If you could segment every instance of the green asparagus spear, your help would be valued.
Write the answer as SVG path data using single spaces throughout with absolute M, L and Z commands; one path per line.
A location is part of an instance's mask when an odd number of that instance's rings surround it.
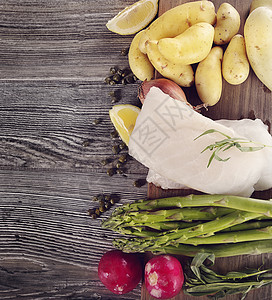
M 272 217 L 272 201 L 266 200 L 262 200 L 250 198 L 236 196 L 226 195 L 196 195 L 192 194 L 184 197 L 176 197 L 164 198 L 152 200 L 140 200 L 130 204 L 124 205 L 118 208 L 113 214 L 116 215 L 129 211 L 151 210 L 164 208 L 175 207 L 183 208 L 186 207 L 213 206 L 223 207 L 246 211 L 259 213 L 268 217 Z
M 233 243 L 262 240 L 272 239 L 272 227 L 270 226 L 263 228 L 259 229 L 247 230 L 232 232 L 217 233 L 211 236 L 206 237 L 202 237 L 202 236 L 190 238 L 186 240 L 182 241 L 182 243 L 195 245 L 206 244 L 214 244 Z
M 129 252 L 139 252 L 150 251 L 155 250 L 168 245 L 172 245 L 176 246 L 180 243 L 182 243 L 190 238 L 206 234 L 210 235 L 216 232 L 234 225 L 242 223 L 255 218 L 259 216 L 259 213 L 254 213 L 242 211 L 236 211 L 227 215 L 205 223 L 196 226 L 178 230 L 174 230 L 166 232 L 156 236 L 142 239 L 140 238 L 136 238 L 124 241 L 122 250 Z

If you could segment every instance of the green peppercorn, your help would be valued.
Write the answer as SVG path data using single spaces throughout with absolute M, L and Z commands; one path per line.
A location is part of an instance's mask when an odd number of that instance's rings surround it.
M 93 201 L 99 201 L 98 196 L 93 196 Z
M 122 150 L 127 148 L 127 146 L 123 141 L 120 145 L 119 143 L 119 148 Z
M 116 173 L 116 172 L 115 168 L 109 168 L 107 171 L 107 175 L 112 176 Z
M 118 132 L 115 130 L 110 133 L 111 138 L 117 138 L 118 136 Z
M 104 81 L 105 81 L 105 83 L 109 84 L 112 79 L 111 77 L 106 77 Z
M 122 154 L 124 155 L 121 155 L 118 159 L 119 162 L 123 163 L 127 161 L 128 157 L 126 154 Z
M 112 151 L 114 154 L 118 154 L 120 151 L 120 149 L 118 145 L 113 145 L 112 147 Z
M 123 167 L 123 163 L 122 163 L 118 161 L 116 164 L 116 168 L 118 169 Z
M 115 103 L 119 101 L 117 97 L 112 97 L 111 99 L 111 103 Z
M 126 47 L 121 50 L 121 54 L 122 56 L 126 56 L 128 54 L 129 50 L 129 49 L 130 48 Z
M 97 201 L 105 200 L 104 199 L 104 195 L 103 194 L 99 194 L 98 196 L 97 194 Z
M 107 157 L 105 160 L 104 158 L 101 162 L 102 165 L 104 166 L 110 163 L 110 161 Z
M 106 210 L 104 206 L 100 206 L 99 209 L 101 213 L 105 212 Z
M 95 209 L 93 208 L 92 208 L 88 210 L 88 214 L 91 215 L 95 213 Z
M 93 122 L 94 125 L 98 125 L 101 121 L 101 119 L 97 118 L 99 119 L 94 119 Z
M 116 82 L 118 83 L 121 79 L 121 75 L 117 74 L 115 74 L 112 79 Z
M 132 74 L 129 75 L 125 77 L 125 78 L 128 84 L 129 83 L 134 83 L 135 82 Z
M 110 70 L 111 75 L 112 74 L 116 74 L 116 73 L 118 69 L 115 67 L 111 67 Z
M 144 179 L 138 179 L 134 181 L 133 185 L 136 187 L 141 187 L 146 184 L 146 180 Z
M 110 201 L 109 201 L 105 203 L 105 208 L 108 209 L 112 206 L 111 205 Z

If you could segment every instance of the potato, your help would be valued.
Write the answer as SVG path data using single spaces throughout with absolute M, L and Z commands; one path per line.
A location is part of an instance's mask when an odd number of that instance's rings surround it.
M 188 87 L 192 85 L 194 81 L 194 73 L 192 68 L 191 65 L 184 65 L 171 63 L 171 62 L 164 58 L 158 49 L 157 41 L 149 41 L 147 44 L 146 48 L 148 57 L 150 61 L 158 72 L 163 76 L 167 78 L 184 87 Z
M 246 52 L 245 42 L 243 36 L 237 33 L 231 40 L 223 56 L 222 69 L 222 73 L 223 77 L 227 82 L 231 84 L 236 85 L 243 83 L 248 77 L 250 68 L 249 63 Z
M 146 80 L 150 80 L 153 78 L 154 74 L 154 68 L 152 64 L 150 62 L 146 54 L 144 54 L 140 51 L 138 47 L 139 41 L 141 37 L 144 32 L 144 30 L 141 31 L 135 35 L 131 43 L 128 55 L 129 65 L 131 70 L 136 76 L 138 78 L 143 81 Z
M 221 96 L 222 92 L 222 78 L 221 63 L 223 55 L 223 51 L 221 47 L 217 46 L 212 48 L 210 52 L 206 58 L 198 64 L 195 75 L 195 83 L 198 94 L 202 102 L 210 106 L 215 105 L 219 100 Z
M 245 23 L 244 29 L 244 33 L 246 48 L 248 59 L 253 70 L 262 83 L 268 87 L 272 92 L 272 41 L 271 37 L 272 29 L 272 9 L 265 7 L 258 7 L 249 15 Z
M 199 22 L 206 22 L 211 24 L 215 24 L 216 17 L 214 5 L 211 1 L 196 1 L 194 2 L 189 2 L 175 7 L 167 11 L 159 17 L 147 28 L 146 33 L 142 37 L 139 44 L 139 49 L 144 53 L 146 53 L 145 45 L 146 41 L 153 40 L 158 40 L 163 38 L 174 37 L 180 34 L 193 25 Z
M 253 0 L 250 7 L 250 13 L 255 9 L 262 6 L 268 7 L 272 9 L 272 1 L 270 0 Z
M 165 38 L 158 41 L 158 48 L 161 53 L 165 58 L 173 63 L 177 63 L 187 65 L 196 63 L 204 59 L 209 53 L 211 49 L 213 43 L 214 31 L 214 27 L 208 23 L 201 22 L 192 26 L 185 31 L 181 34 L 174 38 Z
M 222 3 L 219 8 L 217 12 L 217 20 L 215 28 L 214 41 L 215 44 L 220 45 L 228 43 L 234 35 L 238 33 L 240 26 L 240 16 L 237 10 L 231 5 L 227 3 Z

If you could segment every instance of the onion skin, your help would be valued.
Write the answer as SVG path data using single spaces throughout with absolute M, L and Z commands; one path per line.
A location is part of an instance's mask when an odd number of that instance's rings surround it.
M 172 81 L 164 78 L 158 78 L 160 79 L 156 79 L 148 81 L 144 80 L 139 89 L 138 96 L 142 104 L 143 103 L 144 103 L 145 98 L 150 89 L 150 88 L 154 86 L 159 88 L 166 94 L 167 94 L 174 99 L 183 101 L 184 102 L 188 103 L 185 94 L 179 85 Z

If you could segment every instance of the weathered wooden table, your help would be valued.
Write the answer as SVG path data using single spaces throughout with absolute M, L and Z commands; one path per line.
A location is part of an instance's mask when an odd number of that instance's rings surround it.
M 123 296 L 117 296 L 106 290 L 97 278 L 97 266 L 100 258 L 105 251 L 112 249 L 111 241 L 115 235 L 100 228 L 101 218 L 93 219 L 88 215 L 88 209 L 97 206 L 92 197 L 101 193 L 107 194 L 114 193 L 121 197 L 116 206 L 147 196 L 147 185 L 139 188 L 133 186 L 134 180 L 145 177 L 148 170 L 134 160 L 128 161 L 125 175 L 117 174 L 111 177 L 106 174 L 107 168 L 101 165 L 101 160 L 113 156 L 111 147 L 119 142 L 109 137 L 113 127 L 108 116 L 108 111 L 112 105 L 109 92 L 121 88 L 122 99 L 117 104 L 126 103 L 139 105 L 137 98 L 137 84 L 112 87 L 105 84 L 104 80 L 111 66 L 128 67 L 127 58 L 120 54 L 121 49 L 129 46 L 132 36 L 121 37 L 108 31 L 105 26 L 106 22 L 124 7 L 135 2 L 131 0 L 106 1 L 102 0 L 52 0 L 48 1 L 36 0 L 0 0 L 0 155 L 0 299 L 141 299 L 151 299 L 140 285 L 132 292 Z M 249 295 L 248 299 L 272 300 L 271 288 L 263 288 Z M 263 261 L 269 267 L 269 254 L 255 259 L 253 267 L 259 266 Z M 236 268 L 236 261 L 223 261 L 222 269 L 226 266 Z M 253 259 L 241 258 L 245 266 L 248 259 L 252 265 Z M 94 124 L 95 119 L 100 119 L 99 125 Z M 112 209 L 102 216 L 109 216 Z M 240 299 L 235 296 L 226 299 Z M 240 1 L 231 1 L 237 5 Z M 177 299 L 184 299 L 181 294 Z

